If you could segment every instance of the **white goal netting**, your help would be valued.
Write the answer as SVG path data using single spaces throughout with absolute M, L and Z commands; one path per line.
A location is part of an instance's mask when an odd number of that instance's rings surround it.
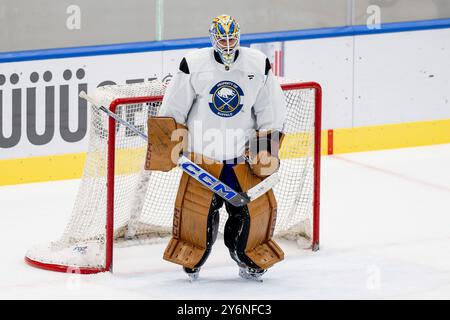
M 103 271 L 107 270 L 111 262 L 108 250 L 112 250 L 109 243 L 107 229 L 113 234 L 114 241 L 123 245 L 150 242 L 170 235 L 173 209 L 179 181 L 182 171 L 176 168 L 167 173 L 143 171 L 147 143 L 129 129 L 116 122 L 114 134 L 108 130 L 109 117 L 96 106 L 91 105 L 89 147 L 79 190 L 71 217 L 61 238 L 49 244 L 32 248 L 26 255 L 27 261 L 33 265 L 53 270 L 62 271 L 72 268 L 78 269 L 85 273 Z M 317 223 L 318 207 L 318 145 L 320 137 L 316 125 L 317 119 L 320 119 L 320 97 L 317 93 L 318 86 L 298 83 L 291 83 L 283 87 L 288 107 L 288 117 L 284 126 L 285 138 L 280 154 L 281 162 L 280 171 L 281 181 L 274 189 L 278 205 L 277 222 L 274 236 L 298 240 L 303 245 L 312 246 L 318 244 L 318 227 Z M 139 84 L 103 86 L 98 89 L 90 96 L 97 101 L 96 105 L 110 106 L 117 103 L 114 111 L 121 117 L 146 133 L 147 117 L 157 115 L 165 86 L 158 81 Z M 108 147 L 112 147 L 114 142 L 114 164 L 108 156 Z M 228 214 L 221 208 L 221 231 Z M 107 213 L 114 209 L 113 226 L 108 222 Z M 114 172 L 113 181 L 108 181 L 108 168 Z M 147 97 L 136 103 L 133 97 Z

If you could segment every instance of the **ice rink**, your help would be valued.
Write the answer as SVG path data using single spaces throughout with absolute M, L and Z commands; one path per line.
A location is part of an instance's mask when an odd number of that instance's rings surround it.
M 79 180 L 0 187 L 1 220 L 0 245 L 1 258 L 0 271 L 0 299 L 36 298 L 69 299 L 421 299 L 450 299 L 450 144 L 425 147 L 322 157 L 321 230 L 321 251 L 314 253 L 298 249 L 293 243 L 280 242 L 286 253 L 286 260 L 267 271 L 264 283 L 247 282 L 237 277 L 237 267 L 228 255 L 222 239 L 218 239 L 211 255 L 201 273 L 201 280 L 190 284 L 180 267 L 161 260 L 167 239 L 160 244 L 116 249 L 113 274 L 102 274 L 86 276 L 56 273 L 32 268 L 24 263 L 23 258 L 27 249 L 34 244 L 54 240 L 60 236 L 71 213 L 78 186 Z

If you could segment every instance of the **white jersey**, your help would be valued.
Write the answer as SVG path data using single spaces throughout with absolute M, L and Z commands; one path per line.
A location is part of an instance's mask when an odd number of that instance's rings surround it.
M 189 131 L 189 138 L 188 151 L 199 153 L 219 161 L 231 159 L 241 156 L 245 149 L 248 139 L 249 133 L 254 130 L 277 130 L 282 131 L 286 115 L 286 102 L 279 83 L 271 71 L 267 57 L 258 50 L 241 47 L 235 61 L 229 70 L 221 62 L 213 48 L 200 49 L 187 54 L 180 64 L 180 70 L 175 74 L 170 83 L 165 94 L 159 116 L 173 117 L 178 123 L 186 125 Z

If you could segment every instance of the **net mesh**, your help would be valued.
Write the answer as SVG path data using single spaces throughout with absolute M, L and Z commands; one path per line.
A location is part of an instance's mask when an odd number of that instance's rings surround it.
M 116 242 L 125 245 L 152 241 L 170 235 L 173 209 L 179 181 L 182 171 L 178 167 L 166 173 L 143 171 L 147 144 L 143 139 L 124 126 L 116 123 L 115 130 L 116 143 L 115 148 L 114 225 L 114 238 Z M 105 264 L 105 234 L 106 216 L 108 129 L 108 116 L 92 104 L 91 111 L 89 146 L 81 183 L 71 217 L 61 238 L 51 244 L 36 247 L 28 251 L 27 258 L 40 263 L 89 268 L 102 268 Z M 280 171 L 281 181 L 274 189 L 278 205 L 275 236 L 298 240 L 303 246 L 311 244 L 313 216 L 314 160 L 315 88 L 302 88 L 293 90 L 284 90 L 287 104 L 287 119 L 284 125 L 285 138 L 280 153 L 281 164 Z M 125 85 L 116 85 L 100 87 L 91 96 L 97 105 L 109 106 L 113 100 L 120 98 L 141 97 L 145 96 L 152 97 L 163 95 L 165 86 L 157 81 L 148 83 Z M 125 102 L 117 106 L 116 113 L 142 131 L 147 132 L 146 124 L 148 117 L 157 115 L 161 102 L 157 101 L 134 104 Z M 227 215 L 223 207 L 221 213 L 220 231 L 222 232 Z M 290 82 L 281 78 L 282 83 Z

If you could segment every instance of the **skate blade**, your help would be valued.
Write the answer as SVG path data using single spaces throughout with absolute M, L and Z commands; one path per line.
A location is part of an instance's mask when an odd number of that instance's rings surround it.
M 188 274 L 188 278 L 189 282 L 192 282 L 190 283 L 198 281 L 199 277 L 199 276 L 198 272 L 197 274 Z
M 259 283 L 263 283 L 264 281 L 263 279 L 247 278 L 241 278 L 246 281 Z
M 262 277 L 261 279 L 262 274 L 261 276 L 257 276 L 251 275 L 245 272 L 239 272 L 239 276 L 244 280 L 246 280 L 256 282 L 262 283 L 263 281 Z

